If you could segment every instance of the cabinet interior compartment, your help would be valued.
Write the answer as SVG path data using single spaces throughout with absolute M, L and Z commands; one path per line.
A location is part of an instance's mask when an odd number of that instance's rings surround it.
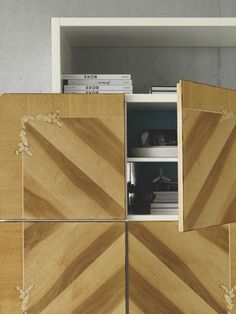
M 177 167 L 177 163 L 163 162 L 135 162 L 133 163 L 128 163 L 127 168 L 128 211 L 128 215 L 148 215 L 155 216 L 159 215 L 163 216 L 168 215 L 178 215 L 178 200 Z M 165 181 L 167 182 L 160 181 L 162 177 L 172 181 Z
M 177 110 L 176 103 L 163 103 L 159 102 L 147 103 L 135 103 L 129 102 L 127 105 L 127 162 L 126 170 L 127 186 L 127 209 L 128 219 L 133 220 L 178 220 L 178 180 L 177 135 Z

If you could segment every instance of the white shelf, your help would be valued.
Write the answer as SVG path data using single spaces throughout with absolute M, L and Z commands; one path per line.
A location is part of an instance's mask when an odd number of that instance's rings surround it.
M 157 109 L 157 108 L 161 110 L 176 110 L 177 106 L 177 93 L 161 93 L 159 94 L 129 94 L 125 95 L 125 100 L 127 104 L 127 108 L 130 109 L 140 110 L 145 109 Z
M 61 73 L 73 73 L 71 58 L 71 52 L 73 47 L 236 47 L 236 18 L 52 18 L 52 92 L 61 93 Z
M 236 18 L 59 18 L 59 24 L 63 33 L 69 43 L 75 47 L 153 47 L 216 47 L 220 46 L 229 47 L 236 47 Z
M 137 157 L 128 157 L 127 160 L 127 162 L 178 162 L 178 158 L 176 157 L 169 157 L 171 158 L 165 157 L 157 157 L 153 158 Z
M 178 221 L 178 216 L 177 214 L 175 215 L 128 215 L 127 217 L 127 221 Z
M 177 93 L 173 92 L 174 93 L 166 93 L 162 92 L 164 93 L 154 94 L 127 94 L 125 95 L 125 99 L 126 103 L 168 103 L 172 105 L 174 105 L 177 101 Z

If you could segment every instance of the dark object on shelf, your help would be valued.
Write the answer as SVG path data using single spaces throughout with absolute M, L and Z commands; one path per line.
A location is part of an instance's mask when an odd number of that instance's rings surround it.
M 171 181 L 171 179 L 165 176 L 163 171 L 161 167 L 160 169 L 160 175 L 152 181 L 153 185 L 153 190 L 156 191 L 178 191 L 178 182 L 175 182 Z
M 140 143 L 141 147 L 163 146 L 176 146 L 177 144 L 177 130 L 173 129 L 148 129 L 150 130 L 145 130 L 141 131 L 140 139 Z
M 128 192 L 132 194 L 134 194 L 133 195 L 132 199 L 128 199 L 133 202 L 129 204 L 129 213 L 130 211 L 133 213 L 137 215 L 146 214 L 151 214 L 151 204 L 154 198 L 153 188 L 153 184 L 150 182 L 145 183 L 137 182 L 136 186 L 132 185 L 128 185 Z

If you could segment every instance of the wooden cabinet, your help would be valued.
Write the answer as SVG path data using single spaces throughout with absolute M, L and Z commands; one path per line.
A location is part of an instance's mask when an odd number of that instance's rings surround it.
M 0 249 L 1 253 L 0 264 L 0 280 L 1 284 L 0 307 L 2 314 L 17 313 L 93 313 L 125 313 L 125 228 L 124 223 L 68 222 L 20 222 L 16 223 L 0 223 Z
M 236 215 L 234 210 L 235 198 L 236 118 L 235 103 L 236 91 L 213 87 L 182 80 L 178 86 L 178 102 L 174 102 L 173 95 L 162 98 L 145 96 L 142 100 L 146 99 L 152 110 L 165 105 L 178 116 L 178 158 L 156 158 L 141 161 L 155 162 L 176 162 L 176 174 L 178 166 L 179 208 L 174 217 L 165 212 L 150 217 L 127 215 L 125 163 L 130 160 L 126 154 L 127 103 L 142 104 L 134 94 L 126 98 L 122 95 L 28 94 L 4 95 L 0 97 L 0 139 L 1 143 L 0 218 L 0 279 L 1 286 L 0 303 L 1 314 L 18 313 L 22 304 L 22 312 L 37 313 L 126 313 L 129 304 L 129 313 L 197 313 L 226 313 L 227 288 L 236 285 L 235 228 Z M 21 305 L 18 293 L 25 293 Z M 142 222 L 146 219 L 156 221 Z

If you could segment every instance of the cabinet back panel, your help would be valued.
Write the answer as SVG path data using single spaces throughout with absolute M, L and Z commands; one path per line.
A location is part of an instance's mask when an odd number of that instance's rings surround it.
M 135 48 L 79 48 L 73 47 L 71 50 L 71 72 L 74 73 L 131 73 L 133 81 L 134 93 L 148 93 L 150 86 L 175 86 L 180 79 L 186 79 L 216 85 L 219 81 L 219 50 L 216 48 L 146 48 L 139 47 Z M 235 77 L 232 72 L 230 86 L 235 86 Z M 226 50 L 230 48 L 225 48 L 220 51 Z M 225 57 L 222 63 L 225 64 Z

